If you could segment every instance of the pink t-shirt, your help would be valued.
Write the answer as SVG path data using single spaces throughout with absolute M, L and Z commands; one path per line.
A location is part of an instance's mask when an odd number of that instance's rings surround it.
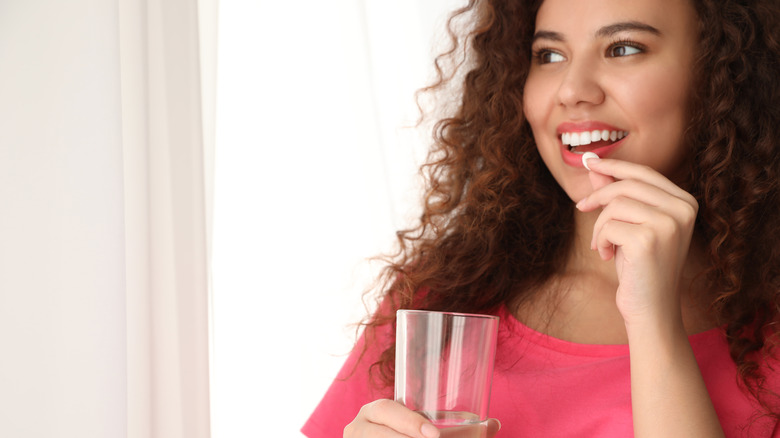
M 491 395 L 490 416 L 501 420 L 502 428 L 496 437 L 633 437 L 630 393 L 629 352 L 627 345 L 594 345 L 573 343 L 550 337 L 526 327 L 503 308 L 497 313 L 500 317 L 499 340 Z M 738 387 L 736 367 L 730 357 L 724 334 L 718 328 L 688 337 L 722 426 L 727 437 L 780 438 L 780 427 L 773 418 L 758 415 L 757 404 Z M 379 331 L 377 340 L 357 363 L 365 341 L 361 338 L 336 379 L 317 408 L 303 427 L 302 432 L 310 438 L 341 438 L 345 426 L 354 419 L 361 406 L 378 398 L 393 398 L 393 388 L 378 389 L 369 382 L 368 367 L 375 362 L 385 343 L 394 336 L 388 326 Z M 778 391 L 779 378 L 772 374 L 768 383 L 772 390 Z

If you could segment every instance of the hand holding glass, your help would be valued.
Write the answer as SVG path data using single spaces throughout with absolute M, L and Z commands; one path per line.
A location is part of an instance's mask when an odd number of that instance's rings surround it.
M 441 431 L 441 438 L 477 438 L 485 436 L 497 339 L 498 320 L 495 316 L 410 310 L 398 310 L 397 316 L 395 378 L 395 400 L 430 419 Z

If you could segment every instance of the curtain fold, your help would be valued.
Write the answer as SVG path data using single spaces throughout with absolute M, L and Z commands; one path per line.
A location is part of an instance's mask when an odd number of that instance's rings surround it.
M 50 438 L 206 438 L 210 437 L 208 326 L 210 193 L 213 119 L 213 86 L 215 30 L 215 0 L 70 0 L 0 1 L 0 281 L 0 437 Z
M 214 88 L 203 84 L 201 72 L 214 66 L 202 63 L 201 49 L 214 47 L 215 33 L 200 34 L 201 22 L 217 19 L 200 15 L 199 2 L 192 0 L 175 0 L 163 2 L 136 0 L 120 0 L 123 148 L 125 167 L 126 265 L 128 340 L 128 437 L 197 438 L 210 436 L 209 400 L 209 231 L 213 165 L 204 161 L 213 155 L 213 141 L 204 116 L 213 117 L 213 99 L 203 93 Z

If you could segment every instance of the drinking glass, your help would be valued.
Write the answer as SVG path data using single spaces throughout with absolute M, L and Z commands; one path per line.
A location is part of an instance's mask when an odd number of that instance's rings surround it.
M 498 316 L 401 309 L 397 313 L 395 380 L 395 400 L 428 418 L 440 429 L 442 437 L 475 438 L 485 437 L 497 339 Z

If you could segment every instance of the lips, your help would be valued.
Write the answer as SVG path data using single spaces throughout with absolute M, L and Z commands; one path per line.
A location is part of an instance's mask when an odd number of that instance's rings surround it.
M 561 147 L 561 152 L 565 163 L 573 167 L 582 168 L 582 153 L 587 152 L 592 152 L 603 158 L 608 156 L 622 145 L 623 141 L 630 133 L 625 130 L 600 122 L 589 121 L 585 122 L 565 122 L 560 124 L 557 129 L 558 136 Z

